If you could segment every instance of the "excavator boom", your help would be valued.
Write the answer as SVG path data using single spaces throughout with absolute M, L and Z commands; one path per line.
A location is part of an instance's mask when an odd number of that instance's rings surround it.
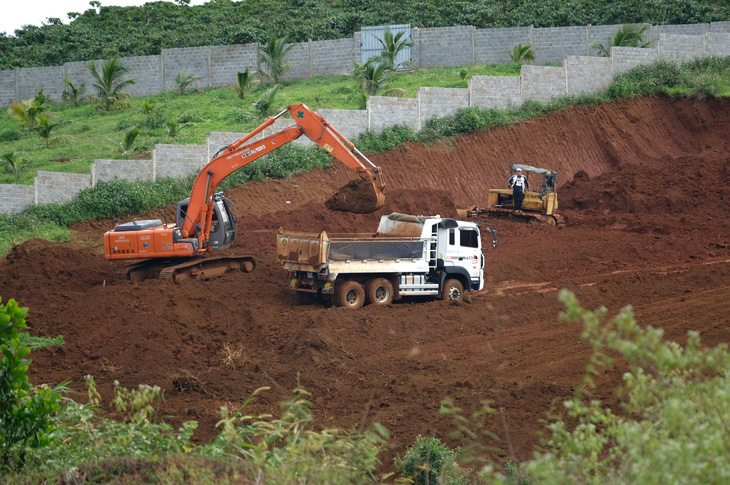
M 107 259 L 148 260 L 155 264 L 147 264 L 138 273 L 149 270 L 165 276 L 207 278 L 238 268 L 245 273 L 254 269 L 255 261 L 251 258 L 226 258 L 225 264 L 216 264 L 223 259 L 200 258 L 207 253 L 229 247 L 236 233 L 237 216 L 231 202 L 216 190 L 224 179 L 237 170 L 273 151 L 305 135 L 355 172 L 361 179 L 357 182 L 351 182 L 327 202 L 332 209 L 354 212 L 372 212 L 382 207 L 385 201 L 385 189 L 380 168 L 376 166 L 326 120 L 312 111 L 304 103 L 288 107 L 274 117 L 270 117 L 256 129 L 219 152 L 201 171 L 195 179 L 190 197 L 178 203 L 176 225 L 168 225 L 159 220 L 135 221 L 117 226 L 105 234 L 105 253 Z M 294 120 L 294 124 L 264 138 L 254 141 L 255 137 L 288 112 Z M 174 258 L 197 258 L 195 262 L 173 263 Z

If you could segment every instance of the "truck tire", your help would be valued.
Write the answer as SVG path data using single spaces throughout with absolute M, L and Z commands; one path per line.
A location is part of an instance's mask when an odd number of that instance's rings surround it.
M 364 304 L 365 300 L 365 291 L 362 284 L 355 281 L 344 281 L 336 285 L 335 292 L 333 296 L 333 301 L 336 306 L 353 309 L 361 308 Z
M 391 304 L 394 296 L 393 285 L 387 278 L 376 278 L 371 280 L 366 283 L 365 288 L 366 301 L 367 303 L 379 306 Z
M 459 280 L 455 279 L 446 280 L 442 289 L 441 298 L 447 301 L 462 301 L 464 294 L 464 289 L 462 284 Z

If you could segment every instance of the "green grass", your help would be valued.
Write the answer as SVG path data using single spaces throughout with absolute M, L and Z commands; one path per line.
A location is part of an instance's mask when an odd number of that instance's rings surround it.
M 30 348 L 32 351 L 48 347 L 65 345 L 65 340 L 61 334 L 57 338 L 43 337 L 34 337 L 25 332 L 20 332 L 19 337 L 21 346 Z
M 117 143 L 123 140 L 125 131 L 132 127 L 139 127 L 141 132 L 136 141 L 134 154 L 123 158 L 148 158 L 155 144 L 165 143 L 182 144 L 204 144 L 210 131 L 247 132 L 259 125 L 262 120 L 257 118 L 252 107 L 268 86 L 259 85 L 240 100 L 233 88 L 212 88 L 188 92 L 184 96 L 172 91 L 131 99 L 131 108 L 104 112 L 87 103 L 77 107 L 58 102 L 51 102 L 45 113 L 52 123 L 59 123 L 59 127 L 53 132 L 54 141 L 48 149 L 40 136 L 26 129 L 8 115 L 7 110 L 0 111 L 0 153 L 18 152 L 20 158 L 32 162 L 32 167 L 21 176 L 19 183 L 32 185 L 36 170 L 82 173 L 88 173 L 93 160 L 121 158 Z M 277 106 L 304 103 L 313 109 L 359 109 L 358 86 L 354 79 L 345 75 L 326 77 L 321 75 L 311 79 L 283 82 L 276 99 Z M 419 86 L 448 87 L 467 87 L 467 81 L 462 81 L 458 72 L 463 68 L 440 68 L 396 73 L 387 87 L 403 88 L 409 97 L 416 97 Z M 519 75 L 519 65 L 498 66 L 480 65 L 468 67 L 468 75 Z M 164 123 L 169 120 L 188 123 L 175 138 L 168 136 Z M 155 105 L 155 112 L 150 116 L 141 112 L 144 102 Z M 13 176 L 8 173 L 0 173 L 0 183 L 15 183 Z M 352 66 L 343 66 L 347 71 Z

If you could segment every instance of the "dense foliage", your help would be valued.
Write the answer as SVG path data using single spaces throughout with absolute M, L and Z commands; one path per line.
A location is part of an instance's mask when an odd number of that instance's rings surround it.
M 350 37 L 363 26 L 410 23 L 413 27 L 440 27 L 456 25 L 472 25 L 479 28 L 529 26 L 544 27 L 579 25 L 600 25 L 628 23 L 681 24 L 730 20 L 730 3 L 715 0 L 545 0 L 538 2 L 523 0 L 455 0 L 447 2 L 404 0 L 396 2 L 383 0 L 253 0 L 235 2 L 230 0 L 213 0 L 203 5 L 190 7 L 183 2 L 151 2 L 139 7 L 100 6 L 101 2 L 90 2 L 93 8 L 68 14 L 72 22 L 66 26 L 59 18 L 49 18 L 43 26 L 25 26 L 14 33 L 0 34 L 0 69 L 57 65 L 72 61 L 159 54 L 163 48 L 253 43 L 264 43 L 271 34 L 286 38 L 293 42 Z

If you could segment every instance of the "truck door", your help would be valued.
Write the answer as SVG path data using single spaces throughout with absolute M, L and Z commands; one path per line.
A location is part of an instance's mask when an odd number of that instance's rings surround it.
M 482 271 L 483 263 L 481 249 L 481 242 L 478 228 L 473 226 L 462 226 L 457 229 L 458 247 L 458 259 L 455 263 L 462 267 L 469 273 L 472 284 L 472 287 L 477 287 L 480 291 L 483 287 L 483 282 Z

